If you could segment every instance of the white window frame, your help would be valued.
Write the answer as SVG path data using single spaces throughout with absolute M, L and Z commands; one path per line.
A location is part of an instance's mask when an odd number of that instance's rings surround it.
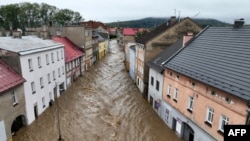
M 35 86 L 35 82 L 33 82 L 35 81 L 31 82 L 31 86 L 32 94 L 36 93 Z
M 42 97 L 42 100 L 43 108 L 47 107 L 46 106 L 45 101 L 45 97 Z
M 62 74 L 64 74 L 65 73 L 64 66 L 62 66 Z
M 61 72 L 59 67 L 58 70 L 58 77 L 61 77 Z
M 49 72 L 47 75 L 48 80 L 48 84 L 52 83 L 51 82 L 51 77 Z
M 29 70 L 32 71 L 33 71 L 33 68 L 32 59 L 28 59 Z
M 46 54 L 46 62 L 48 66 L 49 64 L 49 56 L 50 55 Z
M 221 115 L 220 118 L 219 126 L 218 130 L 224 133 L 224 125 L 227 125 L 229 121 L 229 118 L 227 116 L 223 115 Z
M 16 94 L 16 91 L 14 91 L 10 94 L 12 95 L 12 100 L 13 104 L 12 102 L 13 106 L 16 106 L 18 103 L 18 98 Z
M 54 53 L 51 53 L 51 60 L 53 64 L 54 62 Z
M 63 50 L 61 50 L 61 59 L 63 59 Z
M 168 84 L 167 96 L 171 96 L 171 84 Z
M 178 88 L 175 88 L 174 95 L 174 100 L 178 101 L 176 100 L 178 100 L 178 95 L 179 91 Z
M 205 119 L 207 123 L 208 123 L 212 125 L 213 120 L 214 116 L 214 108 L 211 107 L 207 107 L 206 115 L 206 119 Z
M 40 77 L 40 85 L 42 89 L 44 86 L 43 77 Z
M 193 96 L 189 96 L 188 107 L 189 110 L 192 111 L 193 111 L 194 101 L 194 97 Z
M 54 70 L 53 73 L 53 80 L 56 80 L 56 75 Z
M 61 60 L 59 58 L 59 52 L 57 50 L 57 61 Z

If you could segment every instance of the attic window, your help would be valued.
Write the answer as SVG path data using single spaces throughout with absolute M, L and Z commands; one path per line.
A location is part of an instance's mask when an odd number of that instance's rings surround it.
M 172 72 L 170 72 L 169 75 L 172 76 Z
M 197 85 L 195 84 L 197 83 L 193 82 L 191 84 L 193 88 Z
M 176 79 L 179 80 L 180 78 L 180 76 L 178 75 L 176 75 Z
M 227 97 L 226 96 L 225 100 L 227 103 L 231 103 L 231 99 Z
M 211 95 L 215 96 L 216 94 L 216 93 L 213 89 L 211 92 Z

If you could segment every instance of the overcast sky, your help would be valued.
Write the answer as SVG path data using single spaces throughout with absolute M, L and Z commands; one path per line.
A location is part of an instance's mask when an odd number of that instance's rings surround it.
M 60 9 L 66 8 L 75 11 L 79 12 L 85 20 L 85 21 L 90 20 L 100 21 L 105 23 L 109 22 L 113 22 L 131 20 L 141 19 L 147 17 L 169 17 L 174 15 L 182 17 L 199 18 L 213 18 L 219 20 L 223 22 L 233 23 L 235 19 L 245 18 L 245 24 L 250 24 L 250 0 L 1 0 L 0 5 L 12 4 L 15 3 L 28 2 L 32 3 L 36 2 L 40 4 L 45 3 L 55 6 Z

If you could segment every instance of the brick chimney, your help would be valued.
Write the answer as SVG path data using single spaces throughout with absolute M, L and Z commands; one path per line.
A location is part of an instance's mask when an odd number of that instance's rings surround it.
M 192 32 L 188 32 L 186 36 L 185 34 L 183 37 L 183 43 L 182 47 L 184 47 L 187 42 L 191 39 L 193 38 L 193 33 Z

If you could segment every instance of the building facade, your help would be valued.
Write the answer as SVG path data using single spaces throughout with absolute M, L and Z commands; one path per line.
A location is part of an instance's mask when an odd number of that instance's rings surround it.
M 222 141 L 224 133 L 224 125 L 249 125 L 250 106 L 249 102 L 250 96 L 250 89 L 248 85 L 250 81 L 250 73 L 246 67 L 250 65 L 250 63 L 245 57 L 250 55 L 249 46 L 250 29 L 240 24 L 233 27 L 207 27 L 196 37 L 170 59 L 165 62 L 163 98 L 165 107 L 164 106 L 166 121 L 171 128 L 176 131 L 176 133 L 186 141 L 192 141 L 206 140 L 210 141 L 217 140 Z
M 4 61 L 0 60 L 0 112 L 0 140 L 3 141 L 12 140 L 12 135 L 22 127 L 26 125 L 26 117 L 25 106 L 24 89 L 23 84 L 26 80 L 23 78 L 8 66 Z
M 34 36 L 24 36 L 20 38 L 5 37 L 1 37 L 1 46 L 0 50 L 5 53 L 3 60 L 7 62 L 8 65 L 13 66 L 15 70 L 21 74 L 21 75 L 26 81 L 24 84 L 24 88 L 26 107 L 27 120 L 27 124 L 31 124 L 40 114 L 44 112 L 47 107 L 49 106 L 49 102 L 60 96 L 60 92 L 66 89 L 65 69 L 64 52 L 64 46 L 51 40 L 45 40 L 38 38 Z M 14 53 L 10 56 L 7 56 L 8 53 Z

